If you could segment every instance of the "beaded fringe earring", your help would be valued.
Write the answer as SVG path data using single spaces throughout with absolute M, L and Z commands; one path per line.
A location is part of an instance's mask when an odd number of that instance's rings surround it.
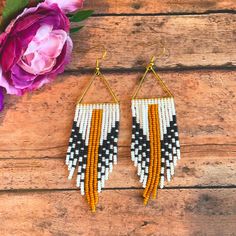
M 108 180 L 109 174 L 113 169 L 113 164 L 117 164 L 118 140 L 119 128 L 120 112 L 119 103 L 115 95 L 111 89 L 107 81 L 100 71 L 98 60 L 97 62 L 96 72 L 78 103 L 76 107 L 75 115 L 66 158 L 66 164 L 68 165 L 69 175 L 68 179 L 72 179 L 74 173 L 78 165 L 76 186 L 80 188 L 81 195 L 86 195 L 87 201 L 91 208 L 92 212 L 96 212 L 96 206 L 98 203 L 98 195 L 105 186 L 105 181 Z M 96 77 L 98 77 L 102 80 L 112 96 L 115 102 L 111 103 L 97 104 L 81 104 L 82 101 L 85 95 L 91 86 Z
M 178 160 L 180 159 L 180 147 L 174 100 L 173 95 L 155 71 L 154 68 L 154 57 L 153 57 L 145 72 L 135 93 L 132 99 L 132 120 L 133 124 L 132 129 L 131 158 L 137 168 L 137 172 L 144 189 L 143 196 L 145 205 L 147 204 L 151 196 L 151 194 L 155 200 L 158 188 L 163 188 L 165 183 L 165 177 L 169 182 L 174 174 L 174 170 Z M 151 71 L 167 95 L 166 97 L 163 97 L 151 99 L 135 99 L 149 71 Z

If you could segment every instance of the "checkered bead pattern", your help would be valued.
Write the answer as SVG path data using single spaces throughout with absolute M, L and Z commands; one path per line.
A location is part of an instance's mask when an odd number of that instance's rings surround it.
M 174 98 L 170 97 L 169 98 L 147 99 L 132 99 L 132 130 L 131 153 L 131 158 L 137 168 L 137 173 L 144 189 L 143 198 L 146 205 L 152 193 L 153 198 L 156 198 L 157 189 L 165 187 L 165 181 L 171 181 L 175 171 L 175 167 L 180 157 L 180 146 Z
M 66 157 L 66 165 L 68 166 L 69 174 L 69 179 L 72 179 L 77 171 L 77 176 L 76 185 L 80 190 L 81 194 L 86 196 L 88 202 L 93 212 L 96 210 L 96 206 L 98 202 L 98 195 L 105 186 L 105 183 L 113 169 L 114 164 L 117 164 L 118 145 L 118 141 L 120 117 L 119 105 L 114 103 L 115 104 L 78 104 L 76 108 L 69 144 Z

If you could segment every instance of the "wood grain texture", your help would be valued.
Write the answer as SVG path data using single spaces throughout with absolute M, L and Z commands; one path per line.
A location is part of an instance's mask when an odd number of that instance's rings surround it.
M 236 9 L 235 0 L 165 0 L 161 1 L 133 0 L 109 0 L 99 1 L 86 1 L 85 8 L 94 9 L 96 15 L 85 22 L 85 28 L 78 34 L 73 35 L 74 46 L 73 59 L 66 72 L 53 83 L 33 93 L 22 97 L 6 96 L 4 112 L 0 114 L 0 234 L 4 236 L 25 236 L 32 235 L 65 236 L 81 235 L 98 236 L 115 235 L 206 236 L 234 236 L 236 231 L 235 179 L 236 157 L 236 73 L 234 69 L 236 65 L 235 37 L 236 17 L 233 13 Z M 68 181 L 64 158 L 70 133 L 76 100 L 90 77 L 87 69 L 94 68 L 96 57 L 100 57 L 101 48 L 92 48 L 103 43 L 108 50 L 108 59 L 102 63 L 102 68 L 107 68 L 110 73 L 106 74 L 111 85 L 121 101 L 122 118 L 119 145 L 119 161 L 106 185 L 107 189 L 101 193 L 98 211 L 95 215 L 90 212 L 85 200 L 75 189 L 75 180 Z M 164 43 L 170 55 L 166 58 L 157 61 L 158 67 L 167 71 L 159 73 L 175 95 L 183 154 L 176 170 L 176 176 L 166 189 L 159 191 L 157 202 L 152 200 L 147 207 L 143 207 L 140 187 L 136 171 L 130 159 L 131 116 L 130 109 L 130 100 L 141 76 L 136 69 L 144 68 L 152 55 L 158 54 L 160 50 L 157 45 L 150 45 L 160 41 Z M 86 101 L 91 102 L 107 101 L 111 99 L 100 83 L 96 82 L 89 93 Z M 155 96 L 161 92 L 153 87 L 153 81 L 148 80 L 139 96 Z M 4 1 L 0 0 L 0 13 Z M 189 70 L 180 72 L 179 68 Z
M 184 147 L 182 151 L 182 158 L 177 167 L 173 181 L 167 184 L 167 187 L 192 187 L 231 186 L 235 186 L 236 172 L 235 174 L 236 164 L 236 146 L 222 145 L 215 145 L 211 146 L 203 145 L 205 146 L 191 147 Z M 72 181 L 67 180 L 68 173 L 64 158 L 44 158 L 40 159 L 0 159 L 0 190 L 24 189 L 76 189 L 75 176 Z M 119 155 L 118 164 L 114 169 L 110 177 L 109 181 L 106 182 L 106 188 L 141 188 L 136 172 L 136 169 L 130 159 L 130 148 L 123 148 L 125 147 L 119 149 Z
M 90 9 L 94 9 L 96 14 L 120 14 L 124 13 L 125 14 L 146 14 L 144 13 L 155 14 L 162 13 L 166 14 L 170 13 L 202 13 L 212 11 L 236 10 L 236 6 L 235 1 L 231 0 L 196 0 L 192 1 L 186 0 L 166 0 L 160 1 L 138 0 L 124 0 L 120 1 L 116 0 L 108 0 L 102 1 L 90 0 L 86 0 L 85 3 L 85 7 Z
M 77 97 L 81 95 L 90 77 L 90 74 L 76 74 L 68 76 L 66 75 L 60 77 L 55 82 L 32 94 L 29 94 L 19 98 L 12 96 L 6 98 L 6 106 L 0 117 L 0 158 L 20 157 L 24 158 L 37 157 L 60 157 L 65 156 L 73 118 Z M 236 144 L 236 120 L 233 118 L 236 113 L 236 88 L 235 71 L 197 71 L 193 72 L 161 72 L 160 75 L 168 85 L 175 95 L 179 123 L 181 143 L 184 146 L 189 146 L 209 144 Z M 108 74 L 107 78 L 121 102 L 121 131 L 119 141 L 119 146 L 129 146 L 131 134 L 131 120 L 130 101 L 132 94 L 138 83 L 141 73 L 122 73 L 118 74 Z M 87 95 L 85 102 L 95 102 L 110 101 L 110 98 L 102 83 L 97 79 Z M 160 94 L 152 78 L 148 78 L 140 92 L 140 97 L 153 97 Z
M 235 38 L 233 32 L 236 26 L 236 14 L 210 14 L 208 15 L 170 16 L 134 16 L 92 17 L 85 23 L 86 27 L 81 31 L 73 35 L 74 46 L 72 63 L 66 69 L 71 70 L 86 68 L 94 68 L 95 57 L 100 57 L 101 52 L 101 48 L 95 48 L 99 45 L 104 44 L 109 51 L 109 60 L 103 64 L 105 68 L 139 68 L 144 66 L 149 60 L 152 55 L 158 55 L 160 52 L 160 46 L 152 44 L 158 42 L 163 41 L 167 50 L 169 51 L 169 56 L 165 59 L 158 61 L 159 68 L 205 67 L 221 67 L 219 66 L 230 67 L 235 66 L 236 60 Z
M 98 209 L 96 215 L 88 211 L 88 206 L 84 204 L 85 201 L 77 191 L 26 193 L 10 193 L 0 194 L 0 218 L 1 222 L 0 227 L 0 232 L 4 235 L 8 236 L 13 235 L 61 235 L 66 236 L 89 235 L 93 236 L 120 235 L 137 235 L 186 236 L 207 235 L 211 236 L 234 235 L 235 230 L 236 208 L 235 204 L 232 200 L 235 196 L 236 190 L 230 189 L 223 190 L 164 190 L 159 193 L 157 201 L 153 201 L 146 207 L 142 205 L 141 191 L 137 190 L 121 191 L 106 191 L 101 195 Z
M 192 1 L 186 0 L 164 0 L 160 2 L 156 1 L 142 0 L 121 0 L 123 1 L 111 0 L 98 1 L 92 0 L 85 0 L 85 8 L 96 10 L 95 11 L 96 14 L 146 14 L 144 13 L 153 14 L 157 14 L 162 13 L 160 14 L 194 13 L 202 13 L 214 11 L 223 11 L 236 10 L 236 5 L 234 0 L 196 0 Z M 1 12 L 5 3 L 5 0 L 0 0 L 0 12 Z
M 94 17 L 89 19 L 86 23 L 86 27 L 80 32 L 73 35 L 74 46 L 73 59 L 67 69 L 74 70 L 80 68 L 94 68 L 95 58 L 101 56 L 102 48 L 98 46 L 104 44 L 108 50 L 108 60 L 103 63 L 103 67 L 108 68 L 143 68 L 149 61 L 151 56 L 160 54 L 160 45 L 152 45 L 158 42 L 163 41 L 167 50 L 169 51 L 169 58 L 158 60 L 158 68 L 165 68 L 200 67 L 210 67 L 208 66 L 218 67 L 222 66 L 227 67 L 231 67 L 236 65 L 236 58 L 235 37 L 233 33 L 236 26 L 236 15 L 232 14 L 211 14 L 209 15 L 175 16 L 135 16 L 127 17 L 123 16 L 109 17 Z

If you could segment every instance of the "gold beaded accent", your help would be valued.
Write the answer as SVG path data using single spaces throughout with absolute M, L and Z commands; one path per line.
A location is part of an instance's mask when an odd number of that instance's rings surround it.
M 149 172 L 147 184 L 143 194 L 144 200 L 144 202 L 145 206 L 148 202 L 150 198 L 151 194 L 153 194 L 153 198 L 156 198 L 157 193 L 157 189 L 160 181 L 161 163 L 161 152 L 160 131 L 160 126 L 159 122 L 158 105 L 156 104 L 151 104 L 153 105 L 149 105 L 148 110 L 149 128 L 150 150 L 150 157 Z
M 96 148 L 94 164 L 94 179 L 97 181 L 94 181 L 94 191 L 95 205 L 99 204 L 98 203 L 98 180 L 97 182 L 98 176 L 98 154 L 100 139 L 102 128 L 102 122 L 103 112 L 102 110 L 98 110 L 98 125 L 97 134 L 98 138 L 96 144 Z
M 153 195 L 153 199 L 155 199 L 157 195 L 157 190 L 159 186 L 160 181 L 161 167 L 161 147 L 160 126 L 159 117 L 158 104 L 155 108 L 155 112 L 156 118 L 155 116 L 156 122 L 156 128 L 155 126 L 156 134 L 156 141 L 157 145 L 156 152 L 157 161 L 156 165 L 156 178 L 154 184 Z
M 98 152 L 101 133 L 102 121 L 103 110 L 94 109 L 92 113 L 91 125 L 90 130 L 89 142 L 88 151 L 87 164 L 85 180 L 85 191 L 87 200 L 91 208 L 92 212 L 96 212 L 96 206 L 98 202 L 98 185 L 97 181 L 98 171 L 97 172 L 98 164 Z

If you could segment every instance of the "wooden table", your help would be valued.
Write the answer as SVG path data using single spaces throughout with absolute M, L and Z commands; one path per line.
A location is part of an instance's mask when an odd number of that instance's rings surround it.
M 73 60 L 65 73 L 54 82 L 35 92 L 21 97 L 7 96 L 5 109 L 0 116 L 0 235 L 22 236 L 29 235 L 51 235 L 60 236 L 83 235 L 172 235 L 221 236 L 236 235 L 236 121 L 236 44 L 235 39 L 236 21 L 236 4 L 234 0 L 198 0 L 194 1 L 184 0 L 143 1 L 133 0 L 88 1 L 85 7 L 96 10 L 96 14 L 85 23 L 86 27 L 80 32 L 73 35 L 74 47 Z M 95 59 L 101 55 L 101 48 L 92 48 L 103 43 L 108 50 L 108 59 L 102 63 L 103 70 L 121 102 L 122 115 L 119 148 L 119 162 L 100 197 L 98 209 L 96 214 L 91 213 L 86 202 L 75 187 L 75 180 L 67 181 L 67 171 L 64 161 L 77 97 L 81 94 L 92 73 L 95 63 Z M 176 100 L 182 149 L 182 159 L 179 163 L 174 180 L 164 189 L 160 190 L 156 201 L 151 201 L 147 207 L 143 206 L 141 195 L 142 191 L 136 175 L 136 171 L 130 159 L 131 118 L 130 103 L 131 96 L 151 56 L 157 54 L 159 49 L 153 43 L 163 41 L 170 55 L 156 62 L 159 73 L 175 95 Z M 87 97 L 87 101 L 94 102 L 110 100 L 109 96 L 101 83 L 96 80 Z M 150 78 L 145 84 L 140 96 L 158 94 Z

